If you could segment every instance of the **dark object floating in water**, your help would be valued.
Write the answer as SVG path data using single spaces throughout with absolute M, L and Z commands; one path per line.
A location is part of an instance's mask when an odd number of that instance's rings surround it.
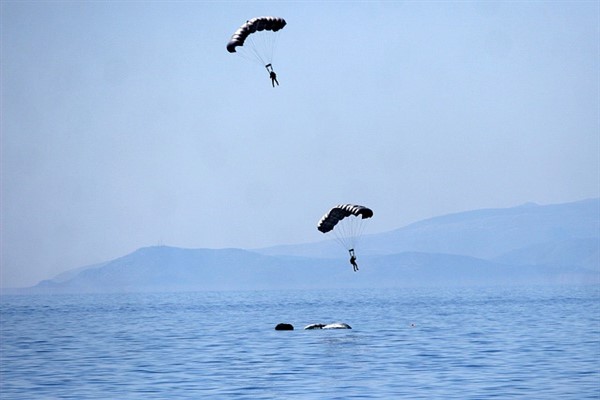
M 311 324 L 305 327 L 304 329 L 308 330 L 317 329 L 352 329 L 348 324 L 344 323 L 333 323 L 331 324 Z
M 294 330 L 294 329 L 293 325 L 286 323 L 280 323 L 276 325 L 275 330 Z
M 307 326 L 303 329 L 308 330 L 317 329 L 321 329 L 327 325 L 325 324 L 311 324 Z

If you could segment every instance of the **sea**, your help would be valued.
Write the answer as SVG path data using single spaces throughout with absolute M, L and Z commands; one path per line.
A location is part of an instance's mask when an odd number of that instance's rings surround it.
M 154 293 L 50 295 L 0 295 L 0 399 L 434 399 L 600 399 L 600 286 L 538 286 L 532 287 L 379 289 Z M 304 330 L 308 324 L 344 322 L 353 329 Z M 282 332 L 274 329 L 278 323 L 290 323 L 296 329 Z

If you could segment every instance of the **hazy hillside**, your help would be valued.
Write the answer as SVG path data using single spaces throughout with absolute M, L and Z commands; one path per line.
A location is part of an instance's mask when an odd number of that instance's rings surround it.
M 297 257 L 273 257 L 239 249 L 186 249 L 163 246 L 141 248 L 130 254 L 112 261 L 87 268 L 68 280 L 51 280 L 43 281 L 35 287 L 35 291 L 60 292 L 150 291 L 159 290 L 238 290 L 272 288 L 281 286 L 297 288 L 313 286 L 315 282 L 323 282 L 336 283 L 337 275 L 347 271 L 327 260 L 314 260 Z
M 390 232 L 364 236 L 360 243 L 360 255 L 393 254 L 408 251 L 467 255 L 486 259 L 490 259 L 518 249 L 540 244 L 571 239 L 587 239 L 600 237 L 600 199 L 591 199 L 577 202 L 543 206 L 532 204 L 503 209 L 486 209 L 446 215 L 421 221 Z M 295 255 L 319 257 L 332 257 L 341 249 L 335 241 L 308 244 L 272 247 L 256 250 L 262 254 L 275 255 Z
M 68 281 L 44 281 L 35 287 L 21 291 L 40 293 L 87 292 L 175 291 L 184 290 L 246 290 L 269 289 L 344 288 L 479 285 L 549 283 L 592 283 L 596 278 L 593 272 L 578 268 L 549 268 L 545 266 L 513 266 L 465 256 L 409 252 L 394 255 L 366 256 L 361 259 L 361 270 L 355 274 L 345 260 L 314 259 L 284 256 L 268 256 L 237 249 L 214 250 L 206 249 L 182 249 L 162 246 L 141 249 L 124 257 L 81 272 Z
M 596 238 L 589 238 L 587 239 L 576 239 L 556 241 L 532 245 L 514 250 L 495 258 L 495 260 L 502 263 L 513 264 L 561 266 L 577 266 L 600 272 L 600 239 Z
M 186 249 L 161 246 L 143 248 L 114 260 L 72 270 L 30 288 L 16 291 L 32 293 L 209 290 L 297 289 L 302 288 L 370 288 L 378 287 L 478 285 L 548 283 L 600 283 L 599 255 L 600 239 L 599 229 L 600 201 L 596 199 L 567 204 L 547 206 L 529 205 L 505 209 L 480 210 L 443 216 L 422 221 L 391 232 L 365 237 L 359 256 L 360 272 L 353 273 L 345 252 L 337 243 L 324 242 L 293 246 L 282 246 L 252 251 L 237 249 Z

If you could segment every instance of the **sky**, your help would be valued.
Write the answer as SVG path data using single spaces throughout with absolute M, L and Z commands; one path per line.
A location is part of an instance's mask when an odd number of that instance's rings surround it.
M 315 223 L 333 206 L 342 203 L 362 204 L 375 210 L 365 233 L 387 232 L 428 217 L 474 209 L 510 207 L 529 202 L 551 204 L 600 197 L 599 62 L 599 3 L 595 1 L 330 1 L 255 2 L 251 1 L 115 1 L 106 2 L 2 0 L 1 11 L 1 287 L 28 287 L 72 268 L 112 260 L 144 246 L 163 245 L 191 248 L 256 248 L 324 240 Z M 249 18 L 267 15 L 285 17 L 287 25 L 279 34 L 273 64 L 281 86 L 273 88 L 264 68 L 225 50 L 233 32 Z

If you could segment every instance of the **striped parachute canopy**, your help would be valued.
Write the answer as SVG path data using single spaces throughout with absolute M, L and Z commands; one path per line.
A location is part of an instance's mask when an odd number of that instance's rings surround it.
M 354 249 L 357 243 L 358 239 L 362 234 L 364 227 L 364 220 L 373 217 L 373 211 L 365 206 L 349 204 L 342 204 L 334 207 L 320 219 L 317 225 L 317 229 L 323 233 L 327 233 L 332 232 L 338 242 L 348 250 Z
M 270 16 L 260 17 L 250 19 L 235 31 L 227 45 L 228 52 L 233 53 L 238 53 L 243 57 L 258 62 L 264 66 L 272 63 L 273 55 L 276 45 L 278 37 L 278 32 L 286 26 L 286 22 L 283 18 Z

